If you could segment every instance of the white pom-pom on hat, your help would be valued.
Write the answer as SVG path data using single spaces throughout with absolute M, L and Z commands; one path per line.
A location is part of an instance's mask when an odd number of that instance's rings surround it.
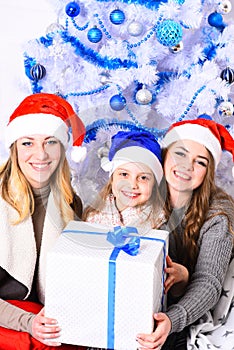
M 84 161 L 85 157 L 86 159 L 87 152 L 87 148 L 83 146 L 73 146 L 71 150 L 71 158 L 74 162 L 78 163 Z

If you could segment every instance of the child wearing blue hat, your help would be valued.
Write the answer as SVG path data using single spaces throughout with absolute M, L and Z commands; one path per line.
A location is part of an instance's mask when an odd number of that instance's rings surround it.
M 109 180 L 102 190 L 94 204 L 90 206 L 85 210 L 83 218 L 86 221 L 97 223 L 108 226 L 129 225 L 144 229 L 144 233 L 153 228 L 159 228 L 165 219 L 162 211 L 163 203 L 159 191 L 158 186 L 162 179 L 163 175 L 163 171 L 161 163 L 161 149 L 159 144 L 151 133 L 147 131 L 142 132 L 130 131 L 120 131 L 112 137 L 111 142 L 108 159 L 102 158 L 102 168 L 109 173 Z

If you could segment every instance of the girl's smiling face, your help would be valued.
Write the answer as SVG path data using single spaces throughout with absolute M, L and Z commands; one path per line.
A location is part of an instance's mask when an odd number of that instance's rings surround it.
M 203 182 L 206 175 L 209 164 L 209 154 L 208 150 L 204 146 L 197 142 L 190 140 L 181 140 L 172 144 L 167 151 L 164 163 L 164 172 L 166 180 L 168 184 L 169 189 L 171 198 L 178 198 L 178 194 L 180 194 L 180 198 L 185 200 L 190 198 L 192 191 L 199 187 Z
M 120 212 L 128 207 L 133 207 L 144 204 L 150 199 L 155 182 L 155 178 L 153 173 L 149 167 L 142 163 L 127 163 L 122 165 L 115 170 L 113 174 L 112 181 L 112 192 L 115 198 L 117 207 Z
M 19 138 L 16 143 L 17 149 L 19 167 L 32 187 L 37 188 L 41 188 L 49 184 L 51 177 L 57 168 L 61 158 L 61 145 L 57 138 L 52 136 L 42 135 L 32 135 Z

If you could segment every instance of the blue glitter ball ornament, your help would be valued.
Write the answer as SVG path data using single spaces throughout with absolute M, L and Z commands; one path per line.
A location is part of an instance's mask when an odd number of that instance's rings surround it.
M 211 119 L 213 118 L 209 115 L 205 113 L 200 115 L 196 118 L 199 119 L 213 120 Z
M 44 66 L 40 64 L 35 64 L 30 70 L 30 75 L 33 80 L 36 81 L 40 80 L 45 77 L 46 73 L 46 70 Z
M 223 19 L 222 15 L 221 14 L 217 12 L 215 12 L 211 13 L 208 17 L 208 23 L 212 26 L 218 28 L 218 29 L 223 27 L 224 26 Z
M 66 6 L 65 10 L 66 14 L 70 17 L 75 17 L 79 15 L 80 11 L 80 7 L 78 3 L 74 1 L 69 3 Z
M 110 14 L 110 20 L 113 24 L 118 25 L 122 24 L 125 20 L 125 16 L 124 12 L 118 9 L 113 10 Z
M 230 84 L 234 82 L 234 70 L 229 67 L 225 68 L 221 73 L 220 76 L 222 80 L 225 80 Z
M 92 28 L 88 31 L 87 36 L 88 40 L 93 43 L 98 43 L 102 38 L 102 33 L 100 29 L 95 27 L 93 28 Z
M 158 39 L 159 43 L 165 46 L 169 47 L 176 46 L 182 39 L 183 33 L 182 28 L 180 24 L 172 20 L 164 20 L 163 22 L 158 25 L 156 33 L 157 41 Z
M 117 111 L 121 111 L 125 107 L 126 103 L 126 99 L 122 96 L 118 94 L 113 96 L 112 96 L 110 100 L 110 105 L 113 110 Z

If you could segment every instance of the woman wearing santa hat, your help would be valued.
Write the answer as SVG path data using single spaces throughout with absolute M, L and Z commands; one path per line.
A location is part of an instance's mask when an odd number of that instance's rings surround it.
M 78 149 L 84 139 L 85 129 L 83 123 L 76 114 L 69 103 L 59 96 L 45 93 L 39 93 L 27 97 L 23 100 L 10 117 L 6 130 L 6 145 L 10 151 L 9 159 L 0 167 L 0 201 L 1 223 L 0 250 L 0 349 L 53 349 L 49 345 L 58 346 L 62 344 L 58 343 L 51 343 L 49 339 L 59 337 L 60 328 L 55 320 L 45 316 L 42 306 L 44 302 L 45 260 L 47 251 L 52 246 L 64 227 L 69 221 L 80 217 L 82 213 L 82 204 L 80 198 L 75 195 L 70 183 L 70 173 L 65 154 L 68 145 L 69 137 L 68 130 L 72 128 L 73 146 Z M 73 346 L 61 345 L 65 349 L 73 349 Z
M 233 308 L 232 300 L 234 291 L 233 266 L 234 212 L 234 202 L 232 198 L 215 184 L 215 170 L 220 160 L 222 151 L 229 151 L 234 158 L 234 140 L 225 127 L 211 120 L 199 119 L 180 122 L 173 124 L 163 139 L 164 156 L 164 171 L 168 196 L 165 208 L 168 222 L 167 227 L 170 231 L 169 256 L 167 260 L 168 265 L 166 269 L 168 276 L 164 289 L 168 292 L 168 310 L 164 313 L 158 313 L 155 317 L 157 326 L 155 331 L 152 335 L 139 334 L 137 338 L 140 346 L 152 349 L 204 349 L 216 347 L 220 349 L 231 349 L 233 345 L 234 330 L 233 325 L 225 335 L 214 340 L 210 332 L 223 326 L 223 322 Z M 229 286 L 223 295 L 221 289 Z M 185 266 L 187 270 L 186 276 Z

